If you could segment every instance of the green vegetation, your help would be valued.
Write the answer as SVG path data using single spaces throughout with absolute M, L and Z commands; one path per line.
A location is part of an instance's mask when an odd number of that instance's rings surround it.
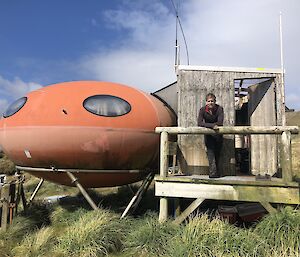
M 1 153 L 0 154 L 0 173 L 2 174 L 11 175 L 15 173 L 15 166 L 13 162 L 9 160 L 6 156 Z
M 176 225 L 170 221 L 162 224 L 158 223 L 157 213 L 147 213 L 140 217 L 136 218 L 119 219 L 119 214 L 110 210 L 102 209 L 98 211 L 93 211 L 80 208 L 74 211 L 70 211 L 62 206 L 56 205 L 49 206 L 40 204 L 32 208 L 30 212 L 34 212 L 35 220 L 24 214 L 14 219 L 14 224 L 10 226 L 7 232 L 0 232 L 0 256 L 58 256 L 166 256 L 182 257 L 189 256 L 281 256 L 299 256 L 300 250 L 300 211 L 287 207 L 275 214 L 265 216 L 264 220 L 249 228 L 240 228 L 206 214 L 199 214 L 185 224 Z M 38 220 L 38 214 L 43 216 Z
M 282 209 L 278 213 L 265 216 L 263 220 L 249 228 L 237 227 L 219 219 L 205 214 L 198 214 L 183 225 L 176 225 L 170 221 L 162 224 L 158 223 L 158 217 L 156 213 L 151 212 L 135 218 L 119 219 L 121 213 L 102 208 L 98 212 L 72 205 L 50 204 L 39 202 L 30 207 L 27 213 L 23 213 L 14 219 L 12 224 L 6 232 L 0 230 L 0 256 L 50 256 L 56 257 L 73 256 L 157 256 L 172 256 L 176 257 L 195 256 L 276 256 L 299 256 L 300 250 L 300 212 L 289 207 Z

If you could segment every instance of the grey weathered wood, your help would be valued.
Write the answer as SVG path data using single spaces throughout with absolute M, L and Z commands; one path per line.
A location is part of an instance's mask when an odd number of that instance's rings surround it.
M 284 132 L 283 132 L 281 137 L 282 141 L 282 148 L 281 161 L 282 173 L 282 177 L 285 182 L 289 182 L 292 181 L 293 177 L 292 170 L 292 163 L 291 144 L 291 133 L 288 131 Z
M 205 199 L 202 198 L 198 198 L 192 202 L 182 213 L 181 215 L 176 218 L 173 222 L 173 223 L 178 224 L 182 223 L 192 212 L 196 210 Z
M 275 213 L 278 211 L 268 202 L 261 201 L 260 204 L 271 214 Z
M 155 132 L 157 133 L 166 132 L 170 134 L 214 134 L 218 133 L 223 134 L 281 134 L 285 131 L 289 131 L 292 134 L 298 134 L 299 132 L 299 127 L 297 126 L 237 126 L 233 127 L 229 126 L 223 126 L 216 130 L 200 127 L 156 127 Z
M 168 172 L 168 161 L 169 149 L 168 134 L 167 132 L 163 132 L 161 133 L 160 156 L 160 175 L 163 176 L 167 176 Z
M 8 216 L 9 208 L 9 196 L 10 184 L 4 184 L 2 188 L 1 189 L 1 195 L 2 209 L 1 226 L 1 230 L 2 228 L 5 232 L 7 229 Z
M 286 187 L 264 186 L 233 185 L 211 184 L 206 184 L 184 183 L 161 181 L 156 181 L 155 186 L 155 195 L 161 197 L 172 197 L 195 198 L 199 198 L 219 200 L 241 201 L 266 202 L 275 203 L 296 204 L 300 204 L 299 187 Z
M 269 180 L 256 180 L 255 176 L 231 176 L 221 177 L 217 179 L 212 179 L 207 176 L 209 175 L 202 175 L 184 176 L 178 175 L 180 176 L 172 176 L 164 177 L 156 176 L 154 181 L 167 182 L 172 182 L 183 183 L 190 184 L 188 183 L 201 184 L 226 185 L 244 185 L 264 187 L 264 186 L 287 187 L 293 187 L 295 188 L 299 187 L 298 182 L 290 181 L 292 182 L 285 182 L 280 178 L 273 177 Z
M 275 84 L 273 78 L 268 80 L 254 85 L 249 86 L 249 94 L 250 100 L 248 106 L 248 110 L 250 121 L 251 126 L 276 126 L 275 89 Z M 278 166 L 277 143 L 278 145 L 276 136 L 272 135 L 251 135 L 250 139 L 251 151 L 251 173 L 254 175 L 261 175 L 263 176 L 268 175 L 273 176 L 277 171 Z
M 168 201 L 166 197 L 161 197 L 160 200 L 159 217 L 159 222 L 165 222 L 167 220 L 168 216 Z
M 197 120 L 199 109 L 205 105 L 205 98 L 207 93 L 211 92 L 215 94 L 217 98 L 217 103 L 223 106 L 224 110 L 224 125 L 230 126 L 234 126 L 234 117 L 235 113 L 234 106 L 234 82 L 231 78 L 231 73 L 207 71 L 180 70 L 178 74 L 178 125 L 184 127 L 197 126 Z M 178 136 L 178 143 L 181 153 L 179 160 L 180 167 L 182 171 L 194 174 L 208 174 L 208 162 L 204 142 L 204 136 L 188 135 L 190 136 Z M 231 160 L 234 158 L 234 137 L 231 135 L 226 136 L 222 147 L 223 149 L 220 163 L 222 163 L 221 169 L 223 174 L 234 174 L 235 166 Z

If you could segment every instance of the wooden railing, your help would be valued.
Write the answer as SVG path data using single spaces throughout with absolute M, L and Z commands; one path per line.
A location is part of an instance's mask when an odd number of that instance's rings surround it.
M 160 155 L 160 177 L 167 177 L 168 173 L 168 168 L 169 160 L 168 162 L 169 146 L 169 134 L 185 134 L 185 135 L 189 134 L 193 135 L 198 134 L 204 135 L 211 134 L 238 134 L 249 135 L 266 134 L 270 134 L 281 135 L 281 157 L 280 157 L 282 172 L 282 178 L 284 182 L 291 182 L 293 178 L 292 169 L 291 141 L 291 134 L 299 134 L 299 126 L 234 126 L 223 126 L 215 130 L 207 128 L 201 127 L 156 127 L 155 132 L 161 134 Z

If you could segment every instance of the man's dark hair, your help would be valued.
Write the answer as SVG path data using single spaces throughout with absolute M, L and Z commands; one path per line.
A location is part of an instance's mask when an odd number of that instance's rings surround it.
M 216 100 L 216 96 L 212 93 L 208 93 L 206 96 L 206 100 L 208 100 L 208 98 L 213 98 L 215 102 Z

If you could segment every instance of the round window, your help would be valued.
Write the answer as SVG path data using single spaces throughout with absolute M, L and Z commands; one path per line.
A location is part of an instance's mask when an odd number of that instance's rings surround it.
M 27 100 L 27 97 L 23 97 L 19 99 L 12 103 L 3 114 L 3 117 L 6 118 L 11 116 L 18 112 L 25 104 Z
M 124 115 L 130 112 L 131 111 L 131 107 L 129 103 L 123 99 L 115 96 L 109 95 L 94 95 L 84 100 L 83 105 L 86 110 L 92 113 L 100 116 L 113 117 Z

